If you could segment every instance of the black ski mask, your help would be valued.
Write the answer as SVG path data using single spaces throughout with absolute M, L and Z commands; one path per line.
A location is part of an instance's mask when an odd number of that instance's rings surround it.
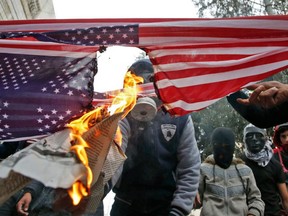
M 211 137 L 211 143 L 213 147 L 213 152 L 215 163 L 219 166 L 224 169 L 227 169 L 231 164 L 233 159 L 233 155 L 235 148 L 235 137 L 233 132 L 230 128 L 220 127 L 214 130 Z

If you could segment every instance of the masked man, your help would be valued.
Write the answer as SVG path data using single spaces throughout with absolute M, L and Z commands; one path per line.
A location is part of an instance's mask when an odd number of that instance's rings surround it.
M 213 155 L 208 156 L 201 165 L 199 188 L 200 201 L 203 206 L 200 215 L 207 216 L 213 216 L 217 215 L 226 216 L 258 216 L 263 215 L 264 209 L 264 203 L 261 199 L 261 195 L 259 190 L 256 185 L 255 179 L 252 170 L 240 159 L 233 157 L 235 146 L 235 138 L 234 134 L 230 128 L 220 127 L 214 130 L 211 137 L 211 144 L 213 147 Z
M 195 137 L 194 128 L 191 116 L 172 117 L 162 111 L 160 101 L 156 98 L 139 98 L 134 108 L 131 112 L 120 124 L 122 135 L 122 148 L 126 150 L 126 154 L 127 158 L 123 166 L 122 173 L 118 181 L 113 190 L 116 193 L 110 216 L 165 216 L 169 215 L 178 216 L 182 216 L 187 215 L 191 212 L 198 187 L 200 167 L 200 156 Z M 143 78 L 145 83 L 150 82 L 153 78 L 153 66 L 149 60 L 144 59 L 136 62 L 129 68 L 129 71 Z
M 288 203 L 288 196 L 286 188 L 285 180 L 285 176 L 281 166 L 279 162 L 273 157 L 273 151 L 271 147 L 271 143 L 267 140 L 266 130 L 258 128 L 251 124 L 248 124 L 244 129 L 244 143 L 245 147 L 244 152 L 244 159 L 246 163 L 252 170 L 254 174 L 256 181 L 257 185 L 261 192 L 261 197 L 265 204 L 265 216 L 280 215 L 280 204 L 282 199 L 283 206 L 287 211 Z

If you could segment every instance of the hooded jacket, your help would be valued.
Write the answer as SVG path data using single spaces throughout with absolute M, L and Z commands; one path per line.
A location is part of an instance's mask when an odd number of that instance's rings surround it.
M 265 205 L 261 198 L 261 194 L 256 184 L 252 170 L 240 159 L 233 158 L 231 165 L 226 169 L 224 169 L 215 164 L 213 155 L 209 155 L 201 165 L 200 173 L 199 192 L 203 206 L 201 212 L 200 216 L 213 216 L 217 215 L 226 216 L 245 216 L 248 214 L 252 214 L 256 216 L 264 215 L 264 209 Z

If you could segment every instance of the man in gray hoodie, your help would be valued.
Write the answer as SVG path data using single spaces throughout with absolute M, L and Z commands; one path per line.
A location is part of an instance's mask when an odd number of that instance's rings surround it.
M 220 127 L 214 130 L 211 137 L 211 144 L 213 147 L 213 155 L 208 156 L 201 165 L 201 173 L 199 187 L 199 193 L 201 202 L 203 206 L 201 212 L 201 216 L 216 216 L 263 216 L 264 210 L 264 203 L 261 198 L 261 194 L 256 184 L 252 170 L 247 166 L 244 163 L 241 159 L 233 157 L 235 146 L 235 136 L 233 132 L 230 128 Z

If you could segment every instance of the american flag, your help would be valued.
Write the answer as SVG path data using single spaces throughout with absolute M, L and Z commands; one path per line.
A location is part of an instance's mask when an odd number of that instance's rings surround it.
M 146 51 L 154 65 L 157 91 L 167 110 L 171 115 L 182 115 L 202 109 L 231 93 L 243 88 L 248 84 L 259 81 L 276 73 L 288 67 L 288 15 L 276 16 L 243 17 L 220 19 L 90 19 L 50 20 L 0 21 L 0 51 L 2 63 L 2 79 L 1 83 L 0 132 L 1 139 L 21 136 L 43 134 L 54 131 L 48 125 L 46 130 L 36 132 L 37 116 L 31 117 L 34 113 L 27 112 L 23 122 L 19 123 L 20 110 L 31 108 L 27 101 L 33 91 L 39 93 L 36 98 L 44 98 L 33 103 L 40 105 L 45 102 L 59 97 L 51 88 L 48 95 L 42 94 L 41 89 L 48 85 L 47 80 L 57 82 L 57 75 L 70 85 L 75 78 L 69 77 L 62 70 L 79 68 L 75 62 L 91 59 L 100 46 L 120 45 L 138 47 Z M 8 124 L 5 103 L 13 95 L 4 88 L 9 86 L 10 91 L 14 88 L 12 79 L 20 80 L 20 73 L 17 69 L 15 63 L 5 65 L 5 59 L 12 63 L 14 58 L 17 63 L 24 57 L 30 66 L 34 65 L 32 61 L 35 57 L 42 70 L 32 70 L 35 77 L 40 76 L 39 80 L 33 79 L 35 86 L 29 84 L 22 87 L 14 94 L 15 100 L 20 100 L 25 106 L 13 105 L 19 108 L 10 112 Z M 77 107 L 78 111 L 66 116 L 64 123 L 90 103 L 88 95 L 85 106 Z M 73 96 L 77 103 L 82 103 L 84 84 L 78 94 Z M 94 93 L 93 104 L 97 106 L 97 101 L 102 101 L 103 94 Z M 74 73 L 81 77 L 89 64 L 86 61 L 86 66 Z M 55 71 L 56 64 L 57 69 L 54 77 L 48 75 L 51 71 Z M 64 125 L 57 121 L 56 126 L 59 130 Z M 32 73 L 26 68 L 25 79 Z M 72 56 L 66 55 L 58 50 L 63 49 Z M 14 125 L 18 125 L 18 131 L 13 127 L 12 115 L 14 119 Z M 92 68 L 87 73 L 92 77 Z M 41 63 L 42 59 L 51 64 Z M 54 109 L 44 107 L 45 111 Z M 24 62 L 19 67 L 25 68 Z M 11 75 L 10 75 L 11 71 L 18 76 Z M 20 131 L 20 123 L 24 127 Z M 78 53 L 84 54 L 79 58 Z M 25 121 L 30 123 L 24 126 Z M 58 104 L 53 106 L 56 110 Z M 5 81 L 9 76 L 9 82 Z M 69 66 L 69 62 L 74 66 Z M 26 96 L 21 96 L 19 92 Z M 28 85 L 30 90 L 26 89 Z
M 0 98 L 0 136 L 1 140 L 14 139 L 21 137 L 33 137 L 52 133 L 62 129 L 72 119 L 80 116 L 91 107 L 91 103 L 93 96 L 93 81 L 96 70 L 95 59 L 95 53 L 96 49 L 93 47 L 76 47 L 72 45 L 59 46 L 58 44 L 47 44 L 42 42 L 12 41 L 1 40 L 0 43 L 0 89 L 1 93 Z

